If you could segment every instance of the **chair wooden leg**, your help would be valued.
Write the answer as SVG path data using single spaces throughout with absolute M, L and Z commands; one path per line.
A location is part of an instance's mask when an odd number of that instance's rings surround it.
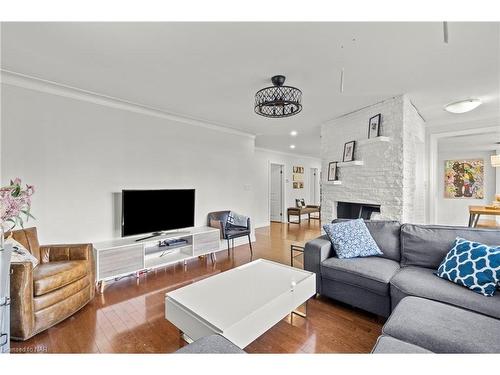
M 229 257 L 230 255 L 230 239 L 227 239 L 228 254 Z
M 251 240 L 250 234 L 248 234 L 249 246 L 250 248 L 251 258 L 253 258 L 253 252 Z

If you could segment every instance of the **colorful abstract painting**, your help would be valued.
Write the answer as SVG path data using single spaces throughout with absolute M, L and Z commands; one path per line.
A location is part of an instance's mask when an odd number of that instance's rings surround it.
M 445 160 L 445 198 L 484 199 L 484 159 L 475 159 L 473 160 Z

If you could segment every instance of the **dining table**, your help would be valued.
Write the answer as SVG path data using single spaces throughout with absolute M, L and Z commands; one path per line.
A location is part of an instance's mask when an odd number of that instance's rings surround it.
M 469 219 L 468 226 L 471 227 L 476 227 L 478 223 L 479 219 L 481 215 L 493 215 L 495 216 L 500 215 L 500 207 L 494 208 L 490 206 L 484 206 L 473 205 L 469 206 Z

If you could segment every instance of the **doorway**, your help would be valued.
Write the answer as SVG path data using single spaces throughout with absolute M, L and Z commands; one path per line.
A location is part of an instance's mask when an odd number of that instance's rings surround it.
M 315 205 L 319 205 L 320 198 L 319 195 L 319 175 L 318 168 L 311 168 L 310 173 L 311 178 L 310 187 L 310 202 L 309 204 Z
M 283 218 L 283 196 L 284 180 L 283 182 L 284 174 L 284 166 L 279 164 L 275 164 L 271 163 L 270 170 L 270 221 L 282 222 Z

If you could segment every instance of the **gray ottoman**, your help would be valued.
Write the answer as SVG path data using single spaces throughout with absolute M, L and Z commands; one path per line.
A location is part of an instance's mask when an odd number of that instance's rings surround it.
M 246 353 L 230 341 L 222 336 L 218 335 L 211 335 L 199 339 L 188 345 L 183 347 L 175 352 L 177 354 L 244 354 Z
M 382 335 L 378 339 L 372 351 L 373 354 L 428 354 L 433 353 L 430 351 L 415 345 L 399 340 L 389 336 Z
M 487 316 L 431 300 L 415 297 L 406 297 L 399 303 L 382 329 L 383 335 L 392 337 L 399 340 L 428 350 L 437 353 L 500 353 L 500 320 Z

